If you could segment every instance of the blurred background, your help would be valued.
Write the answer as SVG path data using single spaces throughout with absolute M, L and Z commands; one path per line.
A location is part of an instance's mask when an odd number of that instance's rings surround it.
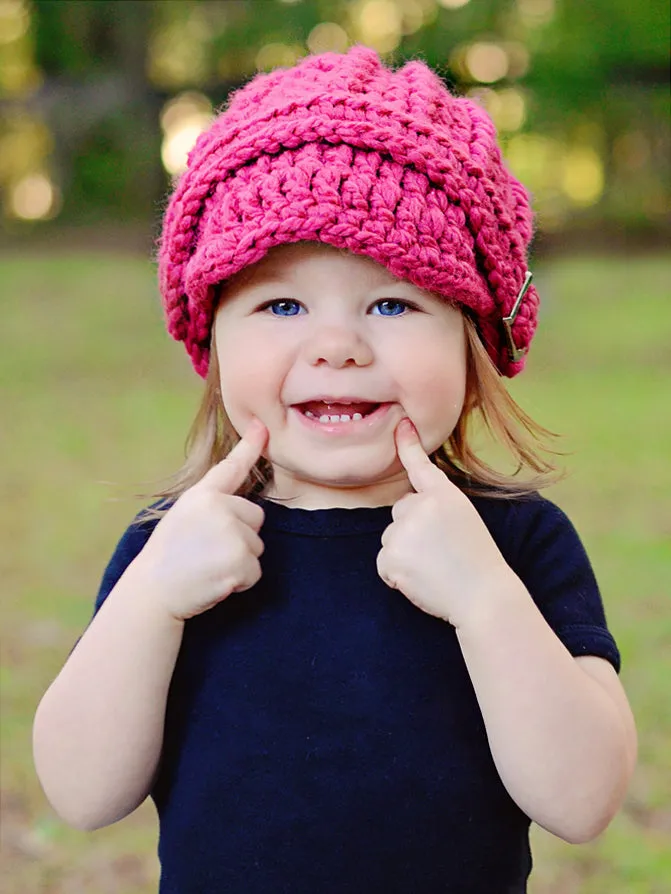
M 11 234 L 35 234 L 37 222 L 78 225 L 152 220 L 170 177 L 180 172 L 192 142 L 230 92 L 256 71 L 291 65 L 308 52 L 344 51 L 355 41 L 374 47 L 393 64 L 420 55 L 455 88 L 481 102 L 495 119 L 510 166 L 534 193 L 543 234 L 590 232 L 608 241 L 627 232 L 647 242 L 668 226 L 670 131 L 668 77 L 669 15 L 666 0 L 636 4 L 622 0 L 282 0 L 145 0 L 136 3 L 113 0 L 0 0 L 0 84 L 3 114 L 0 129 L 0 185 L 5 226 Z
M 355 42 L 373 47 L 393 66 L 418 56 L 430 64 L 452 88 L 483 103 L 495 121 L 509 166 L 531 190 L 538 216 L 532 263 L 542 300 L 541 324 L 525 373 L 510 384 L 514 396 L 539 422 L 560 433 L 566 479 L 548 494 L 568 511 L 585 541 L 603 591 L 609 622 L 623 653 L 622 677 L 636 713 L 641 737 L 641 760 L 624 809 L 607 832 L 592 844 L 573 848 L 534 830 L 536 862 L 530 894 L 666 894 L 671 888 L 671 720 L 668 709 L 671 633 L 668 607 L 671 522 L 671 420 L 668 395 L 671 338 L 669 13 L 666 0 L 280 0 L 0 0 L 0 396 L 1 689 L 2 709 L 0 777 L 3 892 L 146 894 L 156 890 L 156 819 L 149 803 L 118 825 L 88 835 L 68 829 L 54 816 L 35 779 L 30 752 L 30 729 L 35 707 L 86 623 L 105 563 L 133 514 L 182 462 L 182 446 L 199 398 L 200 384 L 183 353 L 164 332 L 152 256 L 165 198 L 194 141 L 230 92 L 258 71 L 290 65 L 309 52 L 344 51 Z

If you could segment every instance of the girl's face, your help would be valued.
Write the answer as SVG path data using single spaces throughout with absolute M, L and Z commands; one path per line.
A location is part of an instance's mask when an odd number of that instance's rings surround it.
M 242 434 L 254 415 L 265 424 L 270 434 L 266 455 L 273 467 L 274 479 L 265 496 L 291 500 L 292 507 L 318 508 L 391 505 L 411 488 L 395 449 L 394 432 L 399 421 L 407 415 L 416 427 L 425 450 L 430 454 L 447 440 L 456 425 L 464 403 L 466 380 L 466 340 L 462 314 L 443 300 L 404 281 L 397 280 L 386 268 L 372 260 L 316 243 L 301 243 L 274 248 L 263 260 L 226 284 L 214 322 L 223 405 L 235 429 Z

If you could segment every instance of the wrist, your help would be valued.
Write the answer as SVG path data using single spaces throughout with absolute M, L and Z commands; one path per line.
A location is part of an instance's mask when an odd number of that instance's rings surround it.
M 476 635 L 480 631 L 499 624 L 503 616 L 507 617 L 528 603 L 530 597 L 522 581 L 504 561 L 501 567 L 484 581 L 477 589 L 473 590 L 458 616 L 452 622 L 460 636 Z
M 183 628 L 184 619 L 170 609 L 171 603 L 170 587 L 164 576 L 151 557 L 145 555 L 141 552 L 129 565 L 124 576 L 130 589 L 135 596 L 151 614 L 153 623 L 164 623 L 179 629 Z

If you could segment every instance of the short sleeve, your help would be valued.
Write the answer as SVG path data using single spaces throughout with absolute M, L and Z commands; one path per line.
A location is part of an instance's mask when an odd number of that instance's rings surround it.
M 562 510 L 550 501 L 538 495 L 527 498 L 504 500 L 474 498 L 473 502 L 509 565 L 520 578 L 550 626 L 573 656 L 590 655 L 605 658 L 619 673 L 620 655 L 614 639 L 608 629 L 602 600 L 591 564 L 576 529 Z
M 519 528 L 526 535 L 519 541 L 516 571 L 549 624 L 573 656 L 591 655 L 601 657 L 609 661 L 619 673 L 620 667 L 620 655 L 616 644 L 608 629 L 603 603 L 591 564 L 576 529 L 562 510 L 549 501 L 540 497 L 527 503 L 521 501 L 516 506 Z
M 140 520 L 138 516 L 127 529 L 118 543 L 114 552 L 105 569 L 95 602 L 94 615 L 100 608 L 127 568 L 136 557 L 142 551 L 158 522 L 157 519 Z

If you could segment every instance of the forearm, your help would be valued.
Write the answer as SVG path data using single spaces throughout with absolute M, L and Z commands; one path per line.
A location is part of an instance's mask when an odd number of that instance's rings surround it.
M 146 796 L 160 759 L 167 695 L 184 627 L 162 609 L 136 558 L 114 588 L 39 705 L 34 722 L 33 741 L 35 765 L 43 788 L 55 810 L 69 823 L 80 828 L 96 828 L 118 820 L 139 805 Z
M 531 818 L 550 831 L 570 841 L 584 841 L 596 835 L 607 825 L 623 799 L 634 762 L 633 728 L 624 708 L 594 679 L 584 671 L 551 630 L 518 578 L 512 572 L 502 575 L 500 592 L 480 604 L 456 631 L 484 719 L 493 757 L 502 779 L 512 798 Z

